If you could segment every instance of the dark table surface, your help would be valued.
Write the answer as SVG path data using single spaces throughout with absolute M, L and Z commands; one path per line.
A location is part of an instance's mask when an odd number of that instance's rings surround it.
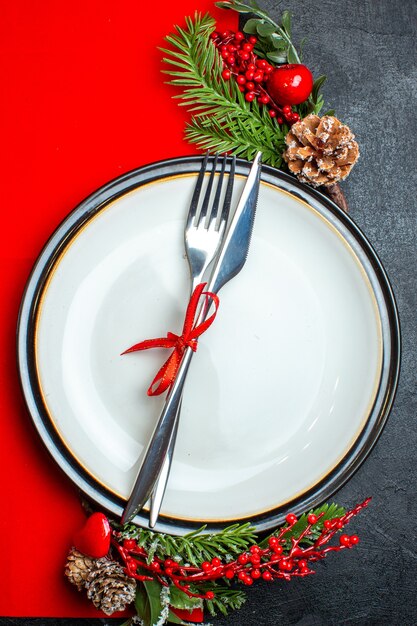
M 369 495 L 373 496 L 371 507 L 354 521 L 352 528 L 362 537 L 358 549 L 335 555 L 317 566 L 318 573 L 306 579 L 273 585 L 259 584 L 250 589 L 247 602 L 239 612 L 214 620 L 217 626 L 329 626 L 333 625 L 410 626 L 417 624 L 417 500 L 414 495 L 417 480 L 417 397 L 415 393 L 417 330 L 416 264 L 417 260 L 416 239 L 415 177 L 416 127 L 415 118 L 417 82 L 415 55 L 417 4 L 412 0 L 346 0 L 312 0 L 302 3 L 295 0 L 287 0 L 280 5 L 293 13 L 294 41 L 308 37 L 303 58 L 315 75 L 326 74 L 329 80 L 324 88 L 326 105 L 336 109 L 336 114 L 355 131 L 361 150 L 361 159 L 344 185 L 352 216 L 374 246 L 390 277 L 400 311 L 403 349 L 401 378 L 395 404 L 382 436 L 368 459 L 347 485 L 336 494 L 335 501 L 347 506 L 352 505 Z M 121 620 L 0 618 L 0 625 L 36 626 L 58 624 L 65 626 L 118 625 Z M 261 5 L 278 18 L 278 3 L 273 0 L 262 0 Z

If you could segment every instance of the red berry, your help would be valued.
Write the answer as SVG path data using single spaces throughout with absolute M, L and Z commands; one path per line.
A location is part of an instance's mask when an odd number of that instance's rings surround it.
M 212 570 L 212 564 L 209 562 L 206 561 L 201 564 L 201 566 L 202 570 L 206 572 Z
M 286 559 L 282 559 L 279 563 L 279 569 L 282 571 L 286 571 L 287 569 L 287 561 Z
M 249 70 L 255 72 L 256 70 L 257 69 L 255 64 L 251 63 L 249 65 L 248 63 L 247 70 Z
M 240 74 L 239 74 L 236 79 L 237 83 L 240 85 L 244 85 L 246 82 L 246 77 L 244 75 Z
M 283 108 L 283 113 L 287 115 L 287 114 L 291 113 L 292 109 L 291 110 L 291 106 L 287 105 L 286 104 Z
M 222 54 L 221 55 L 224 60 L 227 60 L 229 58 L 230 54 L 229 52 L 225 51 L 220 53 Z
M 227 50 L 227 46 L 223 44 L 219 47 L 220 52 L 226 52 Z
M 250 547 L 250 552 L 253 554 L 259 554 L 261 551 L 260 547 L 256 545 L 254 545 Z
M 250 91 L 246 93 L 245 97 L 246 101 L 251 102 L 255 99 L 255 94 L 251 91 Z
M 342 534 L 339 539 L 340 544 L 344 546 L 349 547 L 350 545 L 350 537 L 346 534 Z
M 133 558 L 128 558 L 127 561 L 127 566 L 130 571 L 136 572 L 137 566 L 138 566 L 138 562 Z
M 253 82 L 249 81 L 246 84 L 246 90 L 251 91 L 253 91 L 255 88 L 255 84 Z
M 276 555 L 281 555 L 283 552 L 283 548 L 282 546 L 278 544 L 273 547 L 273 550 Z
M 215 567 L 217 567 L 221 565 L 221 560 L 218 558 L 216 557 L 212 559 L 211 564 Z
M 267 64 L 265 68 L 265 73 L 266 71 L 269 75 L 269 73 L 273 72 L 274 68 L 272 65 L 268 64 Z
M 305 574 L 309 572 L 308 567 L 304 567 L 300 568 L 300 573 Z
M 174 570 L 172 569 L 174 568 L 168 567 L 166 568 L 165 569 L 165 574 L 168 576 L 172 576 Z
M 310 514 L 307 519 L 308 523 L 312 525 L 314 525 L 317 521 L 317 516 L 313 514 Z
M 225 570 L 225 574 L 226 578 L 231 579 L 234 577 L 235 573 L 232 568 Z
M 307 567 L 307 561 L 303 559 L 303 560 L 298 561 L 298 566 L 301 570 L 302 569 Z
M 242 50 L 246 51 L 247 52 L 251 52 L 253 49 L 253 45 L 249 43 L 244 43 L 242 46 Z
M 249 559 L 249 558 L 248 554 L 244 553 L 240 555 L 239 554 L 238 560 L 237 558 L 239 564 L 244 565 L 248 563 Z
M 244 580 L 247 576 L 246 572 L 245 571 L 241 571 L 238 573 L 238 577 L 240 580 Z
M 336 524 L 336 528 L 338 529 L 342 529 L 344 525 L 343 522 L 342 523 L 339 519 Z
M 242 92 L 246 91 L 245 90 L 245 87 L 241 85 L 238 85 L 239 90 Z
M 243 33 L 239 31 L 237 31 L 234 37 L 236 41 L 242 41 L 245 37 Z
M 229 69 L 224 69 L 222 72 L 222 76 L 224 80 L 229 80 L 231 76 L 231 73 Z
M 262 578 L 266 581 L 271 581 L 273 577 L 272 578 L 272 574 L 268 571 L 266 571 L 262 573 Z
M 295 105 L 305 101 L 310 96 L 313 86 L 313 77 L 310 70 L 304 64 L 286 64 L 275 68 L 269 77 L 268 86 L 268 90 L 272 98 L 278 103 L 282 105 Z
M 153 571 L 159 571 L 160 569 L 160 565 L 157 561 L 153 561 L 150 566 Z
M 243 51 L 239 51 L 238 54 L 242 60 L 248 60 L 250 58 L 250 54 L 247 52 Z
M 250 573 L 252 578 L 255 579 L 255 580 L 260 578 L 261 576 L 261 571 L 258 569 L 252 569 Z
M 237 51 L 236 45 L 235 47 L 233 44 L 228 44 L 227 46 L 227 50 L 231 53 L 233 53 Z
M 294 123 L 299 121 L 300 119 L 300 117 L 298 113 L 296 112 L 295 111 L 292 115 L 292 120 Z
M 278 562 L 282 560 L 282 555 L 279 554 L 274 552 L 271 556 L 270 559 L 272 562 Z
M 353 535 L 350 537 L 350 541 L 352 545 L 356 545 L 358 544 L 360 540 L 358 536 L 357 535 Z
M 324 523 L 324 527 L 329 530 L 330 529 L 333 527 L 333 522 L 330 520 L 326 520 Z
M 287 515 L 286 518 L 285 517 L 287 523 L 291 525 L 295 524 L 297 521 L 297 516 L 291 513 Z
M 236 61 L 236 59 L 234 55 L 230 54 L 230 57 L 229 55 L 228 61 L 229 65 L 234 65 Z
M 269 112 L 270 117 L 274 118 L 277 115 L 275 110 L 274 109 L 270 109 Z
M 250 81 L 252 80 L 254 76 L 254 72 L 251 70 L 247 70 L 245 74 L 246 79 Z
M 266 69 L 266 68 L 268 64 L 266 60 L 264 59 L 258 59 L 256 62 L 257 67 L 261 69 Z
M 274 537 L 270 537 L 268 541 L 269 547 L 273 549 L 274 547 L 279 545 L 279 541 L 277 537 L 273 536 Z
M 210 36 L 212 38 L 210 39 L 215 39 L 219 37 L 219 33 L 217 31 L 213 31 L 215 32 L 212 32 Z
M 260 99 L 261 103 L 266 104 L 269 102 L 269 97 L 266 95 L 262 95 Z
M 251 556 L 250 561 L 255 567 L 257 567 L 259 566 L 261 562 L 261 558 L 259 555 L 255 554 Z
M 294 563 L 291 559 L 288 559 L 286 562 L 286 571 L 291 571 L 293 569 Z
M 249 38 L 249 42 L 254 45 L 255 44 L 257 43 L 257 38 L 253 36 L 250 36 Z
M 212 591 L 207 591 L 205 595 L 206 599 L 212 600 L 215 596 L 214 592 Z
M 254 75 L 253 80 L 256 82 L 262 82 L 263 80 L 263 72 L 256 72 Z
M 281 124 L 279 125 L 283 124 L 283 119 L 282 117 L 278 117 L 277 120 L 278 124 Z
M 247 576 L 244 580 L 244 584 L 245 584 L 249 586 L 253 584 L 253 578 L 252 580 L 251 576 Z
M 131 550 L 135 548 L 137 545 L 136 541 L 132 539 L 125 539 L 123 543 L 123 547 L 127 550 Z
M 171 568 L 176 566 L 177 565 L 176 562 L 171 559 L 167 558 L 164 562 L 165 569 L 166 567 Z

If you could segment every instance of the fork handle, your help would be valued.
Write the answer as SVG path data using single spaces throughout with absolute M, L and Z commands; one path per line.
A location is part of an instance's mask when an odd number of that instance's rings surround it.
M 122 516 L 122 523 L 126 523 L 131 520 L 147 501 L 160 474 L 175 430 L 185 381 L 194 350 L 188 347 L 185 351 L 175 379 L 171 387 L 164 406 L 142 461 L 138 476 L 127 505 Z

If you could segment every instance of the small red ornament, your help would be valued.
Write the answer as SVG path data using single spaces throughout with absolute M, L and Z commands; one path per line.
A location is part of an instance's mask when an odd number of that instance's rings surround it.
M 109 522 L 106 516 L 102 513 L 96 512 L 89 517 L 83 527 L 75 535 L 73 540 L 75 548 L 85 555 L 96 558 L 100 558 L 106 556 L 109 552 L 111 537 L 111 530 Z
M 281 105 L 294 105 L 302 103 L 310 96 L 313 86 L 313 77 L 311 72 L 304 64 L 286 64 L 275 68 L 268 80 L 268 93 L 275 102 Z

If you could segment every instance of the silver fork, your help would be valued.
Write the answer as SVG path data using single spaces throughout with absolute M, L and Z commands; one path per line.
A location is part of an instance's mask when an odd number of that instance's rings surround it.
M 207 170 L 208 156 L 207 152 L 201 168 L 191 202 L 184 233 L 185 249 L 189 264 L 192 283 L 191 294 L 197 285 L 203 282 L 204 275 L 219 251 L 225 231 L 230 209 L 233 187 L 235 167 L 235 157 L 232 157 L 224 200 L 219 214 L 221 195 L 226 167 L 227 157 L 223 157 L 222 166 L 218 178 L 214 200 L 210 206 L 210 201 L 218 159 L 216 154 L 205 194 L 199 212 L 198 207 L 204 178 Z M 171 465 L 181 407 L 181 401 L 174 419 L 174 427 L 167 446 L 159 451 L 160 458 L 164 458 L 163 465 L 157 469 L 145 454 L 136 483 L 122 517 L 122 523 L 132 518 L 135 513 L 143 507 L 154 485 L 154 489 L 151 502 L 150 527 L 154 526 L 157 520 L 165 491 Z M 135 495 L 139 487 L 140 479 L 150 483 L 146 498 L 138 502 Z M 143 492 L 142 483 L 140 487 Z

